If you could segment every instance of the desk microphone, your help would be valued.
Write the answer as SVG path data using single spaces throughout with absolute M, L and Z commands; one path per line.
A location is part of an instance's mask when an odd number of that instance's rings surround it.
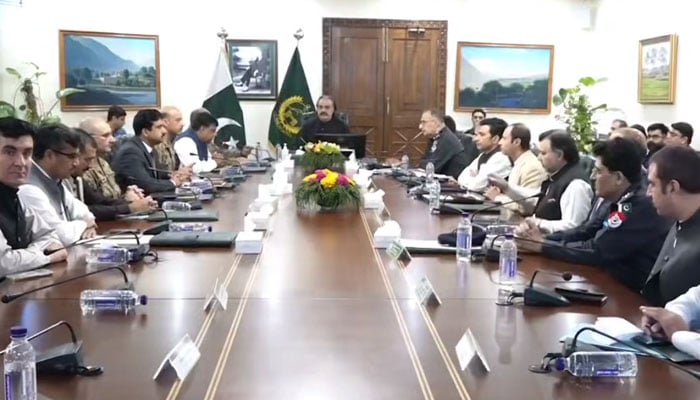
M 519 203 L 523 201 L 544 196 L 544 192 L 538 192 L 536 194 L 518 199 L 508 201 L 503 203 L 499 203 L 483 208 L 477 210 L 471 214 L 470 219 L 472 220 L 477 214 L 499 208 L 506 205 L 515 203 Z
M 524 290 L 523 295 L 525 305 L 540 306 L 566 306 L 571 304 L 569 300 L 550 289 L 534 286 L 534 280 L 539 272 L 559 277 L 565 281 L 570 281 L 573 275 L 569 272 L 560 273 L 549 271 L 539 270 L 535 270 L 528 285 Z
M 126 234 L 133 235 L 136 241 L 137 247 L 140 243 L 138 235 L 138 231 L 134 230 L 119 230 L 121 231 L 116 231 L 109 234 L 89 239 L 80 239 L 65 246 L 53 249 L 46 249 L 43 251 L 44 255 L 49 255 L 65 249 L 66 250 L 79 245 L 88 244 L 100 240 L 112 237 L 119 236 Z
M 95 271 L 87 273 L 71 278 L 60 281 L 47 285 L 29 290 L 24 292 L 13 294 L 7 295 L 3 295 L 0 301 L 6 304 L 26 295 L 45 289 L 53 287 L 72 281 L 103 272 L 104 271 L 115 269 L 120 271 L 124 279 L 125 284 L 127 289 L 131 289 L 132 285 L 127 276 L 123 268 L 119 266 L 111 266 Z

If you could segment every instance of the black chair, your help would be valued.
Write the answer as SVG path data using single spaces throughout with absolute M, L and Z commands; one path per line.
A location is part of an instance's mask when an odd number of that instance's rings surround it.
M 346 112 L 336 112 L 336 117 L 347 125 L 349 126 L 349 118 Z M 315 117 L 316 116 L 316 112 L 307 112 L 302 115 L 302 125 L 306 123 L 309 120 Z

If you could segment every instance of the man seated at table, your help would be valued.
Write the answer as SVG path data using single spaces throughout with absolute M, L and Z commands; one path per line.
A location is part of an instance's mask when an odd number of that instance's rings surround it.
M 120 198 L 114 199 L 105 197 L 99 192 L 95 190 L 89 185 L 84 184 L 82 177 L 87 170 L 97 162 L 97 143 L 94 137 L 88 133 L 78 128 L 76 130 L 80 136 L 80 159 L 78 165 L 72 175 L 73 179 L 72 184 L 73 193 L 85 203 L 92 214 L 95 215 L 97 221 L 115 220 L 118 215 L 123 215 L 138 212 L 144 212 L 153 211 L 158 207 L 158 203 L 150 197 L 140 197 L 130 201 Z
M 647 334 L 657 337 L 672 339 L 674 333 L 681 331 L 696 331 L 700 330 L 700 286 L 694 286 L 683 294 L 667 303 L 664 308 L 640 306 L 640 310 L 643 314 L 642 321 L 642 326 Z
M 62 124 L 46 125 L 39 129 L 37 133 L 33 151 L 33 163 L 29 176 L 28 183 L 19 187 L 19 196 L 23 204 L 30 207 L 46 221 L 56 232 L 63 245 L 68 245 L 78 240 L 96 236 L 96 229 L 95 216 L 91 213 L 86 205 L 75 197 L 67 186 L 65 180 L 70 179 L 73 172 L 78 165 L 80 155 L 79 151 L 80 141 L 78 134 L 72 129 Z
M 488 118 L 481 120 L 476 132 L 474 139 L 480 154 L 471 164 L 460 173 L 457 179 L 459 185 L 471 191 L 478 192 L 483 192 L 488 186 L 488 177 L 491 175 L 506 178 L 510 173 L 512 168 L 512 164 L 509 158 L 500 151 L 499 143 L 508 124 L 503 120 L 499 118 Z
M 154 146 L 156 165 L 158 169 L 174 171 L 180 168 L 180 161 L 177 156 L 173 146 L 176 139 L 182 134 L 183 126 L 183 119 L 181 111 L 177 107 L 171 106 L 164 106 L 161 110 L 165 124 L 166 132 L 162 141 L 158 145 Z
M 136 185 L 142 188 L 145 194 L 150 194 L 156 192 L 172 192 L 186 180 L 181 175 L 164 171 L 157 169 L 152 148 L 162 141 L 165 133 L 165 124 L 159 111 L 154 109 L 144 109 L 137 112 L 133 121 L 135 136 L 126 140 L 117 152 L 113 159 L 112 166 L 116 174 L 116 180 L 122 189 L 132 185 Z
M 596 158 L 595 170 L 597 195 L 611 202 L 609 217 L 596 229 L 582 230 L 564 240 L 551 240 L 551 237 L 545 236 L 534 226 L 520 233 L 518 244 L 522 249 L 540 253 L 547 257 L 567 262 L 603 267 L 624 285 L 636 291 L 641 290 L 661 248 L 670 224 L 668 220 L 658 215 L 651 201 L 646 195 L 646 189 L 640 185 L 642 157 L 636 143 L 624 138 L 615 138 L 595 145 L 593 151 Z
M 308 120 L 302 125 L 300 133 L 303 140 L 307 142 L 314 141 L 314 136 L 319 133 L 351 133 L 348 125 L 337 117 L 337 108 L 334 99 L 328 95 L 321 95 L 317 101 L 316 106 L 316 116 Z
M 174 149 L 182 165 L 191 168 L 194 173 L 209 172 L 217 168 L 218 164 L 209 151 L 208 146 L 213 140 L 216 134 L 216 130 L 218 123 L 216 119 L 210 113 L 198 113 L 193 119 L 190 127 L 175 140 Z
M 501 152 L 507 156 L 513 163 L 513 167 L 509 175 L 508 180 L 509 184 L 525 188 L 539 189 L 542 183 L 546 177 L 546 173 L 542 165 L 534 154 L 530 149 L 530 144 L 531 134 L 529 128 L 523 124 L 518 123 L 508 126 L 504 132 L 500 144 Z M 485 191 L 485 196 L 491 200 L 500 203 L 506 203 L 512 201 L 510 197 L 502 192 L 495 186 L 491 186 Z M 516 203 L 512 203 L 504 206 L 509 210 L 519 215 L 525 215 L 526 211 L 523 205 Z
M 675 222 L 668 232 L 665 242 L 647 279 L 642 294 L 651 304 L 661 306 L 684 293 L 690 288 L 700 284 L 700 157 L 693 148 L 685 146 L 667 146 L 652 155 L 648 176 L 648 191 L 659 214 L 668 217 Z
M 0 277 L 36 268 L 47 264 L 63 261 L 68 257 L 65 249 L 44 256 L 43 250 L 62 248 L 62 244 L 55 232 L 33 209 L 23 204 L 17 195 L 19 186 L 27 183 L 31 160 L 35 130 L 29 123 L 12 117 L 0 118 Z
M 432 162 L 435 169 L 435 173 L 446 175 L 456 178 L 467 165 L 465 154 L 461 143 L 455 134 L 445 125 L 442 113 L 436 110 L 426 110 L 422 114 L 419 126 L 422 135 L 428 138 L 428 147 L 420 162 L 420 167 L 425 168 L 428 163 Z
M 544 181 L 539 189 L 525 188 L 514 185 L 497 176 L 489 176 L 489 182 L 512 199 L 523 199 L 520 203 L 524 208 L 526 216 L 534 212 L 534 216 L 527 218 L 521 229 L 528 229 L 534 226 L 538 228 L 543 234 L 547 234 L 573 228 L 579 226 L 587 217 L 591 208 L 593 193 L 585 172 L 579 165 L 579 154 L 574 140 L 569 134 L 562 130 L 550 130 L 541 134 L 539 138 L 539 153 L 538 157 L 549 177 Z M 539 192 L 545 195 L 529 199 L 525 198 L 536 196 Z

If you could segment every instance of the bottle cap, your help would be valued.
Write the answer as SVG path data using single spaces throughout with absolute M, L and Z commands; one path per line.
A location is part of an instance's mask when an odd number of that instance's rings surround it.
M 142 305 L 146 305 L 148 302 L 148 297 L 145 295 L 141 295 L 139 299 L 139 303 Z
M 25 327 L 19 326 L 15 326 L 10 328 L 10 336 L 13 337 L 25 337 L 27 334 L 27 330 Z
M 566 367 L 566 359 L 562 357 L 560 357 L 556 359 L 555 364 L 555 368 L 559 371 L 564 371 Z
M 514 234 L 511 232 L 505 234 L 505 238 L 510 240 L 514 238 Z

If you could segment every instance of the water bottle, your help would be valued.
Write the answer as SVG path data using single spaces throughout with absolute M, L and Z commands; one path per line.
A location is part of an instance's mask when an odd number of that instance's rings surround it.
M 574 376 L 581 377 L 635 377 L 638 372 L 637 356 L 631 352 L 616 352 L 593 351 L 589 352 L 576 352 L 572 354 L 567 358 L 561 357 L 556 359 L 556 369 L 560 371 L 566 370 Z
M 440 194 L 441 188 L 438 180 L 434 178 L 434 167 L 433 163 L 429 162 L 426 166 L 426 183 L 425 185 L 428 192 L 429 204 L 429 212 L 432 214 L 439 214 L 440 204 Z
M 407 172 L 409 168 L 409 156 L 406 154 L 404 154 L 401 159 L 400 165 L 400 169 L 405 172 Z
M 191 206 L 190 204 L 186 202 L 176 201 L 166 201 L 162 203 L 162 209 L 167 212 L 170 211 L 187 211 L 191 210 Z
M 285 161 L 289 158 L 289 150 L 286 143 L 284 143 L 284 145 L 281 151 L 282 160 L 286 160 Z
M 83 315 L 93 314 L 100 311 L 112 312 L 116 311 L 126 314 L 135 309 L 137 305 L 146 305 L 148 300 L 146 295 L 141 296 L 130 290 L 85 290 L 81 292 L 80 301 L 80 305 Z
M 499 262 L 500 268 L 499 284 L 508 285 L 516 284 L 517 270 L 517 246 L 513 238 L 513 234 L 510 233 L 506 234 L 506 238 L 501 245 L 500 250 Z
M 105 245 L 90 247 L 86 260 L 87 266 L 100 266 L 123 265 L 127 264 L 130 260 L 129 250 L 125 248 L 113 245 L 105 244 Z
M 6 350 L 4 357 L 4 366 L 5 400 L 37 400 L 36 367 L 36 355 L 34 349 L 27 339 L 27 328 L 17 326 L 11 328 L 10 333 L 11 341 Z
M 171 223 L 169 227 L 169 231 L 174 232 L 211 232 L 213 226 L 199 222 L 195 223 Z
M 468 213 L 463 213 L 457 229 L 456 238 L 456 254 L 458 262 L 470 262 L 471 254 L 472 230 L 472 226 L 470 217 Z

